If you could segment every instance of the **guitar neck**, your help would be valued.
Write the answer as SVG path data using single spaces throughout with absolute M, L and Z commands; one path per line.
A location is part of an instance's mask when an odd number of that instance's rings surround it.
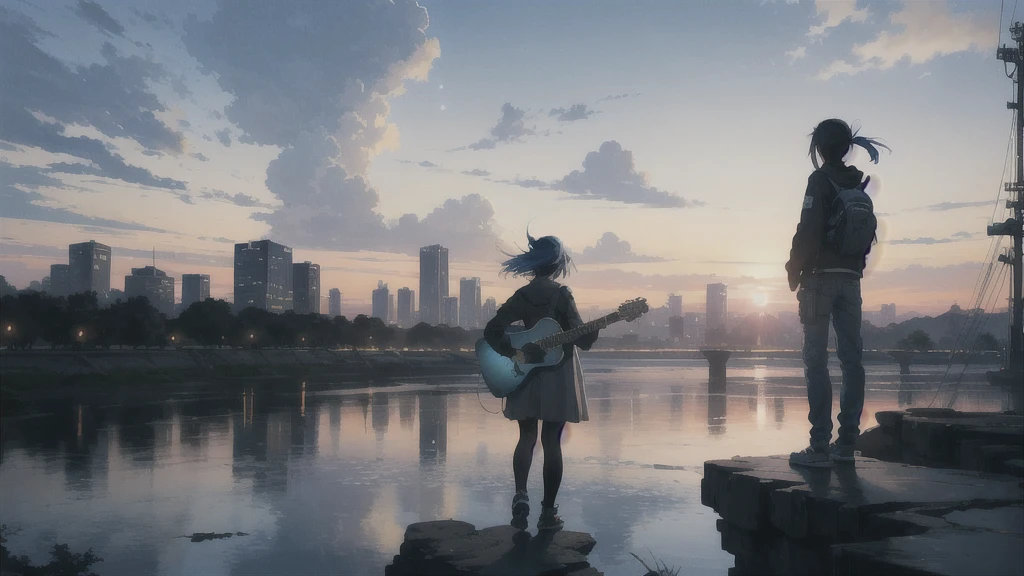
M 602 329 L 621 320 L 620 314 L 616 311 L 608 315 L 593 321 L 584 324 L 570 330 L 560 332 L 543 338 L 536 343 L 545 350 L 568 344 L 573 342 L 582 336 Z

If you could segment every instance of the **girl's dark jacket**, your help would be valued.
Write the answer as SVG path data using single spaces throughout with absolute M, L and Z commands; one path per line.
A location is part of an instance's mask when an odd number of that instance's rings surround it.
M 522 320 L 529 330 L 540 320 L 548 316 L 559 322 L 564 331 L 583 324 L 570 289 L 548 278 L 536 278 L 518 290 L 497 310 L 495 317 L 488 322 L 484 331 L 484 336 L 488 344 L 500 354 L 510 357 L 516 352 L 504 330 L 517 321 Z M 599 333 L 595 332 L 579 337 L 574 343 L 565 346 L 566 358 L 572 358 L 572 345 L 588 351 L 597 339 Z

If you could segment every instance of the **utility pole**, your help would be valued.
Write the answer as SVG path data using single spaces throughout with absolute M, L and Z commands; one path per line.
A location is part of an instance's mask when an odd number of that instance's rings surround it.
M 1021 388 L 1024 384 L 1024 348 L 1022 344 L 1022 332 L 1024 328 L 1024 298 L 1022 294 L 1022 263 L 1024 232 L 1024 213 L 1024 117 L 1024 84 L 1020 75 L 1024 72 L 1024 24 L 1016 21 L 1010 28 L 1011 37 L 1017 47 L 1003 46 L 997 49 L 997 58 L 1005 63 L 1015 65 L 1012 77 L 1016 90 L 1016 102 L 1007 102 L 1007 108 L 1016 111 L 1016 160 L 1015 181 L 1005 184 L 1008 195 L 1006 207 L 1012 209 L 1012 217 L 1003 222 L 988 226 L 988 236 L 1012 236 L 1012 246 L 1007 253 L 999 255 L 998 261 L 1012 267 L 1010 337 L 1006 369 L 999 379 L 1016 389 L 1014 401 L 1016 410 L 1021 410 Z

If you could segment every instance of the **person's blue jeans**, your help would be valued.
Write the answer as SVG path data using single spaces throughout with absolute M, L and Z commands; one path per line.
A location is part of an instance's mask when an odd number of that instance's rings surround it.
M 832 388 L 828 367 L 828 340 L 830 319 L 837 337 L 837 354 L 841 364 L 842 384 L 840 395 L 839 431 L 837 443 L 852 446 L 859 434 L 859 425 L 864 402 L 865 374 L 862 361 L 863 345 L 861 333 L 862 303 L 859 278 L 851 274 L 826 273 L 812 276 L 804 280 L 798 293 L 801 320 L 804 330 L 803 356 L 809 404 L 810 438 L 811 446 L 818 449 L 827 449 L 832 437 Z

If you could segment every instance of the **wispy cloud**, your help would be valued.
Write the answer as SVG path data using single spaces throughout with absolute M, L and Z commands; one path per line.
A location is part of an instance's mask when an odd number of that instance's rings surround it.
M 978 234 L 964 231 L 961 231 L 944 238 L 920 237 L 912 239 L 906 238 L 889 241 L 888 243 L 894 245 L 930 245 L 954 243 L 974 238 Z
M 979 207 L 991 207 L 995 203 L 992 201 L 973 201 L 969 202 L 945 202 L 929 205 L 914 209 L 915 210 L 923 210 L 939 212 L 961 209 Z
M 556 108 L 549 111 L 549 117 L 555 117 L 560 122 L 573 122 L 587 119 L 600 112 L 588 108 L 587 104 L 581 103 L 571 105 L 569 108 Z
M 462 171 L 462 174 L 470 176 L 481 177 L 487 177 L 491 176 L 491 172 L 481 169 L 471 169 L 473 170 Z

